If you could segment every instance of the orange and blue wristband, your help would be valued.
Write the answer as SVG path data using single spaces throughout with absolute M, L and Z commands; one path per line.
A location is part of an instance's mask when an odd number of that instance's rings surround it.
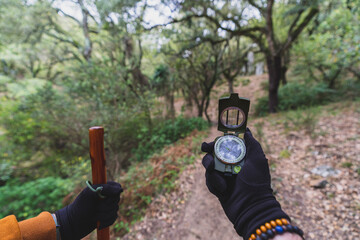
M 262 224 L 258 229 L 256 229 L 255 233 L 251 234 L 248 240 L 267 240 L 273 238 L 277 235 L 282 234 L 286 232 L 290 232 L 298 234 L 302 239 L 304 239 L 303 234 L 304 236 L 304 232 L 299 228 L 290 224 L 290 223 L 287 219 L 283 218 L 281 219 L 271 220 L 270 222 L 266 222 L 263 226 Z

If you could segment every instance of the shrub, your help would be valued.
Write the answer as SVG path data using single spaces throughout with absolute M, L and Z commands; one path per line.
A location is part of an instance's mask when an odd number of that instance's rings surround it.
M 4 183 L 8 180 L 9 180 L 12 173 L 13 169 L 12 169 L 10 164 L 4 161 L 0 161 L 0 187 L 3 181 Z
M 61 173 L 60 162 L 64 161 L 70 164 L 77 163 L 73 160 L 88 153 L 88 146 L 86 136 L 87 130 L 86 119 L 83 112 L 70 101 L 69 97 L 56 91 L 51 85 L 47 84 L 43 88 L 38 89 L 36 93 L 25 96 L 18 100 L 7 100 L 0 107 L 0 123 L 6 130 L 3 136 L 4 141 L 3 146 L 3 151 L 8 155 L 7 159 L 13 166 L 17 166 L 15 176 L 25 166 L 26 171 L 21 172 L 21 177 L 27 177 L 32 180 L 36 178 L 50 176 L 59 176 Z
M 187 119 L 181 116 L 173 120 L 167 120 L 158 122 L 154 128 L 152 129 L 151 136 L 147 135 L 148 129 L 144 128 L 138 136 L 138 140 L 140 143 L 138 147 L 135 151 L 135 157 L 139 160 L 143 160 L 151 156 L 152 154 L 161 149 L 166 145 L 173 143 L 179 139 L 183 138 L 195 129 L 199 130 L 203 130 L 208 127 L 208 123 L 204 119 L 200 118 L 193 118 Z
M 278 97 L 279 101 L 278 110 L 282 111 L 300 108 L 301 107 L 307 107 L 311 106 L 318 105 L 331 100 L 331 98 L 335 96 L 336 91 L 330 89 L 323 83 L 318 84 L 313 86 L 309 86 L 305 84 L 295 82 L 291 82 L 278 89 Z M 268 96 L 259 99 L 255 107 L 255 111 L 256 115 L 261 116 L 266 115 L 268 111 Z
M 1 74 L 0 75 L 0 92 L 3 92 L 7 90 L 7 86 L 5 85 L 10 82 L 11 82 L 11 78 L 8 77 Z
M 14 214 L 20 220 L 33 217 L 44 211 L 53 212 L 63 207 L 61 201 L 71 190 L 71 180 L 64 180 L 59 178 L 47 177 L 48 178 L 43 178 L 23 184 L 16 182 L 0 187 L 0 219 L 8 215 Z
M 345 98 L 348 99 L 354 100 L 360 96 L 360 81 L 357 81 L 353 79 L 346 79 L 340 87 L 338 97 L 337 95 L 338 100 L 341 100 Z
M 0 123 L 6 130 L 2 137 L 4 141 L 0 143 L 0 154 L 7 153 L 9 162 L 16 167 L 13 175 L 31 180 L 42 177 L 53 176 L 67 177 L 71 176 L 65 169 L 78 165 L 82 160 L 87 158 L 89 149 L 88 140 L 88 128 L 97 125 L 103 126 L 105 130 L 105 143 L 107 162 L 112 175 L 118 174 L 119 169 L 123 169 L 130 164 L 129 160 L 132 155 L 132 150 L 138 146 L 139 142 L 137 136 L 143 126 L 148 126 L 149 118 L 142 110 L 139 102 L 134 101 L 132 108 L 119 103 L 114 105 L 94 102 L 82 99 L 72 98 L 66 91 L 57 89 L 50 84 L 46 84 L 35 93 L 23 97 L 17 100 L 6 100 L 0 107 Z

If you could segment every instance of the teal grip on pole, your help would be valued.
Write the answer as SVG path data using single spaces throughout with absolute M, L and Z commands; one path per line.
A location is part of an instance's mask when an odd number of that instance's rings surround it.
M 102 186 L 98 187 L 95 189 L 93 187 L 91 182 L 90 181 L 86 181 L 86 185 L 88 186 L 90 190 L 96 193 L 97 193 L 98 196 L 103 199 L 106 198 L 105 196 L 101 194 L 101 192 L 103 188 Z

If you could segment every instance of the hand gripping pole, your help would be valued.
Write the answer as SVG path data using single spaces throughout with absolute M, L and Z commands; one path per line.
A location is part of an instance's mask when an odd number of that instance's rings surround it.
M 92 178 L 93 184 L 104 184 L 107 182 L 106 169 L 106 165 L 104 147 L 104 127 L 96 126 L 89 129 L 89 137 L 90 153 L 92 172 Z M 97 231 L 97 240 L 110 240 L 110 234 L 109 227 L 102 229 Z M 100 222 L 98 222 L 97 225 L 99 227 Z

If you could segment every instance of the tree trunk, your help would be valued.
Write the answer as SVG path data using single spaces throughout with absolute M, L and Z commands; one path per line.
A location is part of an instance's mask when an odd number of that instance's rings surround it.
M 233 93 L 234 92 L 233 87 L 233 81 L 229 79 L 228 80 L 229 93 Z
M 269 112 L 272 113 L 276 112 L 278 107 L 278 91 L 279 85 L 281 78 L 282 69 L 281 62 L 281 57 L 279 56 L 267 56 L 267 64 L 269 79 Z
M 202 117 L 203 113 L 203 107 L 199 105 L 197 106 L 198 108 L 198 117 Z
M 210 117 L 207 112 L 208 107 L 210 102 L 210 96 L 211 95 L 207 96 L 205 107 L 205 108 L 204 112 L 207 119 L 208 123 L 211 123 L 211 121 Z
M 286 74 L 287 70 L 287 67 L 285 66 L 283 66 L 281 72 L 281 76 L 282 84 L 285 85 L 287 84 Z
M 197 102 L 198 112 L 198 117 L 202 117 L 204 112 L 205 97 L 202 97 L 201 102 Z
M 168 119 L 174 119 L 175 117 L 175 113 L 174 98 L 174 94 L 169 92 L 169 93 L 165 95 L 166 103 L 166 109 L 167 107 L 166 112 L 167 110 L 166 117 Z
M 290 49 L 288 49 L 288 50 L 284 52 L 282 57 L 281 60 L 281 81 L 283 85 L 286 85 L 287 83 L 286 73 L 288 69 L 288 67 L 290 63 Z
M 338 77 L 342 70 L 342 69 L 340 66 L 339 69 L 337 69 L 335 73 L 333 73 L 329 80 L 329 85 L 328 85 L 330 89 L 334 89 L 335 87 L 335 82 L 337 81 L 335 81 Z

